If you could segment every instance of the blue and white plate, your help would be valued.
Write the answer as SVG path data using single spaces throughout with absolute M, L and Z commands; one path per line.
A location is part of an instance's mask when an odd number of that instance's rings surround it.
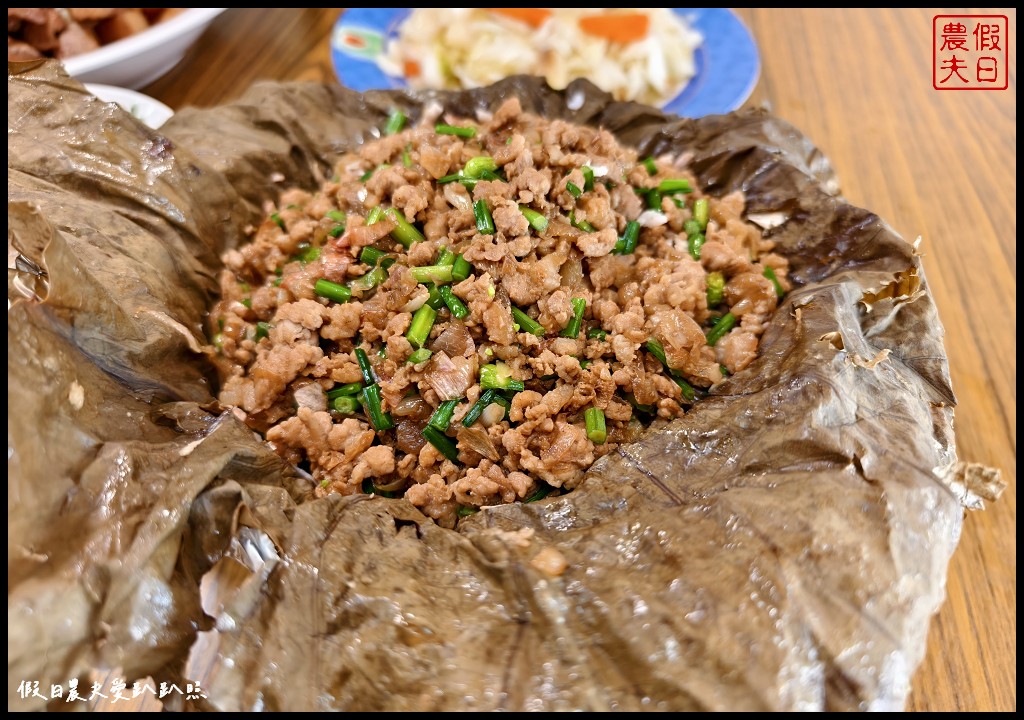
M 666 111 L 688 117 L 729 112 L 740 107 L 754 89 L 759 75 L 760 63 L 756 45 L 749 31 L 732 11 L 720 8 L 674 8 L 675 12 L 683 17 L 703 35 L 704 41 L 695 54 L 696 74 L 679 94 L 662 106 Z M 399 25 L 410 12 L 409 8 L 354 8 L 347 11 L 338 19 L 331 36 L 331 56 L 336 75 L 343 84 L 357 91 L 405 87 L 404 78 L 386 75 L 375 61 L 384 51 L 385 43 L 397 37 Z

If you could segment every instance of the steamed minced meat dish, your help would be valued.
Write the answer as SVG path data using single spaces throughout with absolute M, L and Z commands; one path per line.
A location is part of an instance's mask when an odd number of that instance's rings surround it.
M 315 192 L 287 190 L 248 244 L 225 254 L 220 300 L 211 313 L 211 333 L 223 379 L 219 399 L 262 433 L 281 456 L 312 473 L 321 494 L 372 492 L 405 498 L 444 525 L 485 505 L 531 500 L 578 485 L 591 463 L 653 426 L 678 416 L 727 375 L 743 370 L 756 356 L 760 337 L 788 284 L 786 259 L 771 252 L 773 244 L 743 218 L 743 196 L 705 197 L 677 158 L 640 158 L 605 131 L 523 114 L 515 99 L 478 121 L 434 115 L 412 128 L 397 110 L 388 120 L 381 137 L 338 159 L 335 176 Z

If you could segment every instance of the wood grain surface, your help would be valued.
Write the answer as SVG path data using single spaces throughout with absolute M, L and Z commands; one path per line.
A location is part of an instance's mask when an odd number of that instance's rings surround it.
M 738 10 L 759 44 L 762 60 L 761 78 L 750 103 L 765 104 L 801 129 L 823 149 L 838 171 L 844 193 L 852 202 L 877 212 L 907 239 L 923 238 L 924 263 L 947 333 L 946 345 L 959 404 L 955 417 L 960 458 L 1000 468 L 1009 487 L 1000 502 L 967 516 L 962 540 L 950 567 L 947 601 L 932 625 L 927 656 L 915 679 L 910 710 L 1016 711 L 1016 10 Z M 257 79 L 336 82 L 329 58 L 329 37 L 338 9 L 232 9 L 220 17 L 174 71 L 142 90 L 173 107 L 214 105 L 233 99 Z M 955 92 L 933 90 L 931 74 L 932 16 L 957 12 L 974 14 L 995 13 L 1009 15 L 1010 87 L 1006 91 Z

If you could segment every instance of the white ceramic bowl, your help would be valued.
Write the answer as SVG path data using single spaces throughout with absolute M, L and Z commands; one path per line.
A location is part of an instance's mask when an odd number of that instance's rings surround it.
M 99 99 L 108 102 L 116 103 L 151 128 L 156 129 L 173 116 L 174 112 L 170 107 L 146 95 L 135 91 L 117 87 L 93 83 L 86 83 L 85 88 Z
M 227 8 L 190 8 L 185 12 L 140 33 L 84 54 L 69 58 L 64 64 L 68 74 L 83 82 L 100 83 L 127 88 L 139 88 L 155 80 L 167 72 L 179 62 L 187 50 L 215 18 Z

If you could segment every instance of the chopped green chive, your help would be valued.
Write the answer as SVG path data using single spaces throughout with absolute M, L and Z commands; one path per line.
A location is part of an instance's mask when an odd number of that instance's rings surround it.
M 590 440 L 596 444 L 604 444 L 607 438 L 606 424 L 604 412 L 600 408 L 594 407 L 590 407 L 585 412 L 585 420 L 587 436 Z
M 432 355 L 432 351 L 425 348 L 420 348 L 411 353 L 407 359 L 406 363 L 415 365 L 428 361 Z
M 303 265 L 318 260 L 321 254 L 321 248 L 314 246 L 308 245 L 304 247 L 300 247 L 300 251 L 294 256 L 293 261 L 298 261 Z
M 349 396 L 339 396 L 331 400 L 330 406 L 332 410 L 343 415 L 351 415 L 356 413 L 359 409 L 359 402 L 355 397 Z
M 472 265 L 464 258 L 462 254 L 458 254 L 455 260 L 452 269 L 452 281 L 456 283 L 462 282 L 468 278 L 472 271 Z
M 763 273 L 764 276 L 771 281 L 774 287 L 778 298 L 780 299 L 784 296 L 785 292 L 773 268 L 769 266 L 766 266 Z
M 478 420 L 487 406 L 494 402 L 496 397 L 498 397 L 497 391 L 493 389 L 486 389 L 475 403 L 471 407 L 464 417 L 462 421 L 463 426 L 470 427 Z
M 268 322 L 262 321 L 258 321 L 256 324 L 255 338 L 257 341 L 261 339 L 269 336 L 269 332 L 272 326 Z
M 412 244 L 423 241 L 425 239 L 422 233 L 405 218 L 401 211 L 396 208 L 389 208 L 385 213 L 387 217 L 396 223 L 396 227 L 391 233 L 391 237 L 408 249 Z
M 537 490 L 523 501 L 525 503 L 532 503 L 544 499 L 554 491 L 554 487 L 543 482 L 540 482 Z
M 357 278 L 350 283 L 351 288 L 364 292 L 373 289 L 385 281 L 388 276 L 386 269 L 382 266 L 378 266 L 369 272 Z
M 271 214 L 270 218 L 281 230 L 285 229 L 285 225 L 279 214 L 275 212 Z
M 473 203 L 474 214 L 478 231 L 482 234 L 487 235 L 493 235 L 496 231 L 492 215 L 485 199 L 480 199 Z
M 681 375 L 678 371 L 669 366 L 663 345 L 655 338 L 650 338 L 644 345 L 659 361 L 663 365 L 665 369 L 680 388 L 682 395 L 687 401 L 692 402 L 696 398 L 696 393 L 694 389 Z
M 248 309 L 252 309 L 252 301 L 250 297 L 247 297 L 242 299 L 241 303 Z
M 657 174 L 657 169 L 654 158 L 652 156 L 648 156 L 648 157 L 642 160 L 641 163 L 646 169 L 649 175 L 653 176 L 653 175 Z
M 318 279 L 314 285 L 314 291 L 317 295 L 336 302 L 342 303 L 346 302 L 350 299 L 352 292 L 350 288 L 324 279 Z
M 606 339 L 608 332 L 600 328 L 594 328 L 590 328 L 587 332 L 587 337 L 591 339 L 596 339 L 602 341 Z
M 588 359 L 585 359 L 580 361 L 580 366 L 581 370 L 584 370 L 592 364 L 592 361 Z
M 701 233 L 688 236 L 688 250 L 693 259 L 699 261 L 701 258 L 701 249 L 705 241 L 705 236 Z
M 480 179 L 485 180 L 492 181 L 507 182 L 507 179 L 501 171 L 484 170 L 480 175 Z
M 347 220 L 347 215 L 344 211 L 338 210 L 332 210 L 325 213 L 325 218 L 341 223 L 345 223 Z
M 694 219 L 686 221 L 683 225 L 684 232 L 688 235 L 700 234 L 703 231 L 698 221 Z
M 706 230 L 709 219 L 709 200 L 701 198 L 694 201 L 693 214 L 694 219 L 699 225 L 701 231 Z
M 583 317 L 586 307 L 586 300 L 583 298 L 571 298 L 570 303 L 573 309 L 573 315 L 566 326 L 560 334 L 562 337 L 573 338 L 577 338 L 581 332 Z
M 723 273 L 715 271 L 708 274 L 706 279 L 707 291 L 707 304 L 710 309 L 720 305 L 724 298 L 725 279 Z
M 413 164 L 410 152 L 410 147 L 412 146 L 408 146 L 403 150 L 402 157 L 402 163 L 405 168 L 411 168 Z
M 393 109 L 390 113 L 384 128 L 384 135 L 388 136 L 396 134 L 402 130 L 406 124 L 407 118 L 403 112 L 397 109 Z
M 370 179 L 375 172 L 376 168 L 372 168 L 360 176 L 359 181 L 360 182 L 364 183 Z
M 462 171 L 464 177 L 476 179 L 480 179 L 485 172 L 494 172 L 497 168 L 496 162 L 493 157 L 485 156 L 476 156 L 467 161 Z
M 693 191 L 692 185 L 688 179 L 682 178 L 676 179 L 667 179 L 660 182 L 657 188 L 658 192 L 665 194 L 684 193 L 689 193 Z
M 544 232 L 548 226 L 548 219 L 542 214 L 534 210 L 523 205 L 519 205 L 519 209 L 533 229 L 538 232 Z
M 464 176 L 460 173 L 454 173 L 447 175 L 443 176 L 436 180 L 437 184 L 445 184 L 462 180 Z
M 589 233 L 597 232 L 596 228 L 591 223 L 586 220 L 577 221 L 573 211 L 570 215 L 570 224 L 574 227 L 584 232 Z
M 360 251 L 359 260 L 362 263 L 373 266 L 377 265 L 380 259 L 388 254 L 384 251 L 372 246 L 366 246 Z
M 441 247 L 434 265 L 443 266 L 453 266 L 456 258 L 456 254 L 453 251 L 446 247 Z
M 361 398 L 371 425 L 378 432 L 395 428 L 393 420 L 390 414 L 384 412 L 382 408 L 381 391 L 380 386 L 375 383 L 364 388 L 360 394 Z
M 343 396 L 355 396 L 364 388 L 363 384 L 359 382 L 353 382 L 336 387 L 327 392 L 327 398 L 330 400 Z
M 340 237 L 345 231 L 346 225 L 342 224 L 338 224 L 328 232 L 328 235 L 333 238 Z
M 459 298 L 455 296 L 450 286 L 445 285 L 437 289 L 444 302 L 451 312 L 452 316 L 458 319 L 464 319 L 469 315 L 469 311 L 467 307 Z
M 595 174 L 593 169 L 589 166 L 584 166 L 581 168 L 584 178 L 584 191 L 588 192 L 594 189 Z
M 429 424 L 422 432 L 423 437 L 446 458 L 455 464 L 458 460 L 458 451 L 455 442 L 441 431 Z
M 656 190 L 649 190 L 646 194 L 646 203 L 648 208 L 652 210 L 661 211 L 662 209 L 662 194 Z
M 427 424 L 443 432 L 448 429 L 455 410 L 461 400 L 455 399 L 442 402 L 433 413 Z
M 467 517 L 471 516 L 480 512 L 480 508 L 476 507 L 466 506 L 460 506 L 457 510 L 457 517 Z
M 428 298 L 425 304 L 435 310 L 439 310 L 444 304 L 443 298 L 441 296 L 438 288 L 431 284 L 427 286 L 429 293 Z
M 414 348 L 420 348 L 426 343 L 436 318 L 437 312 L 428 304 L 423 304 L 414 314 L 409 329 L 405 335 Z
M 452 266 L 448 265 L 435 265 L 429 266 L 414 267 L 410 268 L 410 272 L 417 282 L 424 284 L 431 283 L 438 285 L 452 282 Z
M 727 313 L 716 321 L 714 325 L 707 334 L 706 338 L 708 346 L 713 346 L 735 326 L 737 319 L 732 313 Z
M 578 186 L 570 181 L 567 181 L 566 186 L 566 190 L 575 198 L 580 198 L 584 191 Z
M 546 330 L 541 324 L 534 320 L 523 311 L 513 306 L 511 311 L 514 321 L 519 327 L 519 331 L 529 333 L 540 336 L 546 335 Z
M 634 220 L 627 223 L 623 234 L 617 241 L 611 253 L 618 254 L 631 254 L 635 251 L 638 241 L 640 229 L 640 223 Z
M 504 362 L 499 361 L 493 364 L 480 366 L 480 382 L 481 388 L 485 389 L 521 391 L 525 389 L 524 384 L 520 381 L 513 379 L 511 375 L 511 368 Z
M 382 219 L 384 215 L 384 210 L 379 205 L 370 210 L 365 219 L 365 225 L 368 226 L 374 225 Z
M 477 131 L 475 127 L 461 126 L 456 126 L 445 124 L 435 124 L 435 133 L 443 135 L 453 135 L 464 138 L 471 138 L 475 136 Z
M 355 348 L 354 353 L 362 374 L 364 382 L 368 385 L 372 385 L 377 382 L 366 351 L 361 348 Z

